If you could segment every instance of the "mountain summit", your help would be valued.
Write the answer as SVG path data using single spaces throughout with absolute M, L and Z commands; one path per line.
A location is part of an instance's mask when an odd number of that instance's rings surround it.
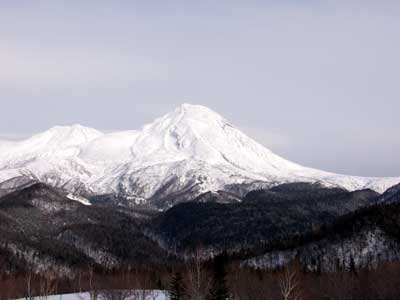
M 15 142 L 2 142 L 0 146 L 0 182 L 19 176 L 27 176 L 54 186 L 64 188 L 71 192 L 85 195 L 114 194 L 120 195 L 143 202 L 157 202 L 157 206 L 165 207 L 164 199 L 170 204 L 181 197 L 192 198 L 206 191 L 231 190 L 247 192 L 252 189 L 288 182 L 319 182 L 329 186 L 337 186 L 352 190 L 368 188 L 381 192 L 400 182 L 400 178 L 369 178 L 340 175 L 304 167 L 281 158 L 247 136 L 220 115 L 205 106 L 185 104 L 138 130 L 105 133 L 79 125 L 56 127 L 23 141 Z

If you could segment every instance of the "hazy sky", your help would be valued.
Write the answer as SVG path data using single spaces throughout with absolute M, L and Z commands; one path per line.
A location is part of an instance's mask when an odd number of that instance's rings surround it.
M 285 158 L 310 166 L 332 171 L 359 175 L 400 176 L 400 118 L 400 1 L 337 0 L 213 1 L 34 1 L 0 0 L 0 136 L 15 138 L 44 130 L 54 125 L 78 123 L 100 129 L 134 129 L 171 110 L 182 102 L 206 105 L 223 115 L 239 128 Z

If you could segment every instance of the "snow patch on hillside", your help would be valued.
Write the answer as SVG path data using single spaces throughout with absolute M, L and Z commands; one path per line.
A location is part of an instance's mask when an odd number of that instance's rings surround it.
M 73 200 L 85 205 L 88 206 L 92 205 L 89 200 L 81 196 L 75 195 L 71 193 L 70 193 L 66 196 L 71 200 Z

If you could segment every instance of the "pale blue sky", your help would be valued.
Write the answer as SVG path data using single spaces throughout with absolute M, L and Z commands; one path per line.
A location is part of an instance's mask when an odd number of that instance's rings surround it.
M 400 86 L 400 1 L 358 1 L 354 0 L 296 1 L 36 1 L 0 0 L 0 100 L 2 111 L 0 122 L 0 136 L 13 138 L 41 131 L 54 125 L 78 123 L 100 129 L 134 129 L 171 110 L 182 102 L 187 102 L 209 106 L 277 153 L 291 160 L 313 167 L 355 175 L 400 176 L 400 140 L 399 136 Z

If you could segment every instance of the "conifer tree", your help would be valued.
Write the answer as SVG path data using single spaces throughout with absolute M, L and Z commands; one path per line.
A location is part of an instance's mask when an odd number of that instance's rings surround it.
M 227 273 L 226 271 L 227 255 L 225 251 L 224 253 L 218 256 L 214 260 L 214 273 L 212 286 L 210 292 L 209 300 L 224 300 L 229 299 L 229 291 L 227 285 L 227 279 L 226 281 Z
M 185 290 L 182 277 L 180 273 L 178 271 L 173 277 L 171 282 L 169 292 L 169 296 L 170 300 L 183 300 L 185 295 Z

